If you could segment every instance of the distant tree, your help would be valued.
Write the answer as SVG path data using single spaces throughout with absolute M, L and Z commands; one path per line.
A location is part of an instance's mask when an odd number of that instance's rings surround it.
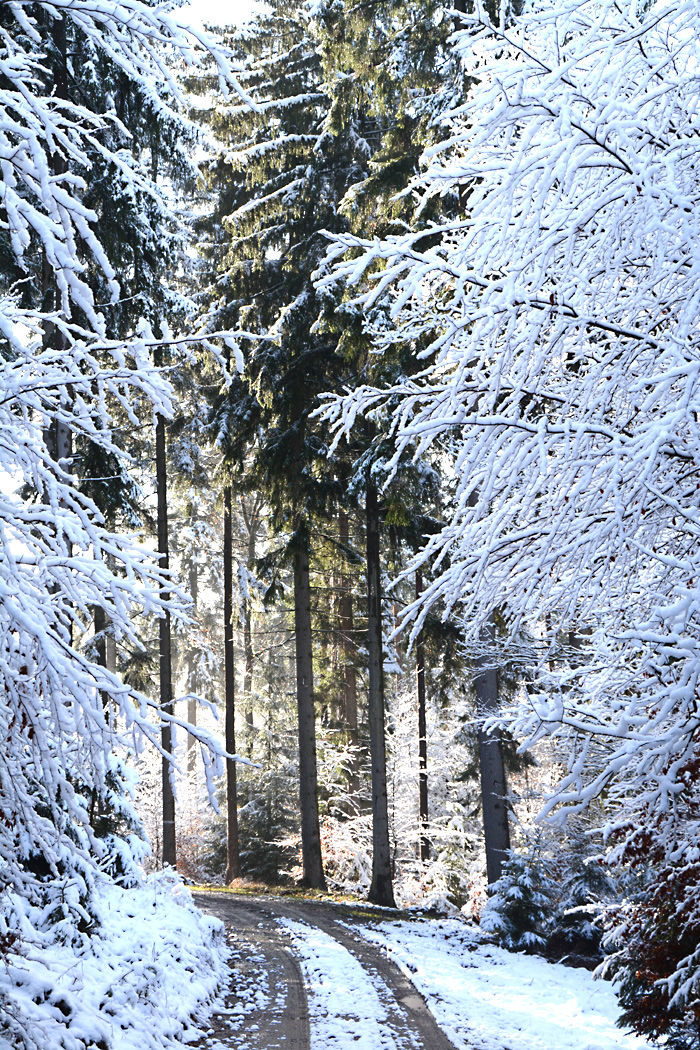
M 314 522 L 330 517 L 340 491 L 335 466 L 327 461 L 323 430 L 310 418 L 321 390 L 339 387 L 346 365 L 336 351 L 336 339 L 314 325 L 324 306 L 314 290 L 312 275 L 326 248 L 323 230 L 344 228 L 338 208 L 347 189 L 360 175 L 368 153 L 355 121 L 338 130 L 328 126 L 329 103 L 319 56 L 316 21 L 305 7 L 285 0 L 276 0 L 268 13 L 259 16 L 237 42 L 249 70 L 248 86 L 259 107 L 256 112 L 240 107 L 216 109 L 211 118 L 213 130 L 227 149 L 207 170 L 207 179 L 218 195 L 205 256 L 210 253 L 216 272 L 211 310 L 213 319 L 234 319 L 239 327 L 262 338 L 241 357 L 242 376 L 229 388 L 219 410 L 226 419 L 225 443 L 245 474 L 244 488 L 263 490 L 279 538 L 276 565 L 290 564 L 293 574 L 304 880 L 313 887 L 324 884 L 319 827 L 310 570 Z M 269 566 L 276 559 L 268 552 Z
M 232 537 L 232 487 L 230 483 L 224 486 L 223 499 L 223 580 L 224 600 L 223 604 L 225 732 L 226 750 L 233 756 L 236 752 L 235 717 L 234 611 L 234 583 Z M 226 761 L 226 821 L 227 855 L 226 880 L 227 885 L 241 876 L 239 849 L 237 782 L 235 760 L 229 757 Z

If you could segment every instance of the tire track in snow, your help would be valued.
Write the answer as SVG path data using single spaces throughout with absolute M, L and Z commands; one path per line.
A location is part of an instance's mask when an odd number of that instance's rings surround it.
M 277 919 L 281 926 L 290 932 L 305 975 L 309 1008 L 312 1050 L 418 1050 L 419 1044 L 392 1015 L 392 996 L 376 975 L 373 979 L 354 956 L 337 940 L 317 927 L 289 919 Z
M 345 909 L 314 902 L 298 902 L 274 901 L 254 902 L 267 908 L 268 912 L 315 925 L 339 942 L 355 957 L 365 971 L 380 981 L 377 987 L 385 989 L 390 998 L 390 1022 L 395 1033 L 405 1032 L 419 1050 L 455 1050 L 455 1046 L 438 1025 L 423 998 L 409 979 L 387 956 L 385 952 L 353 931 L 353 925 L 362 926 L 354 919 L 353 908 Z M 374 922 L 382 914 L 374 912 L 371 917 Z

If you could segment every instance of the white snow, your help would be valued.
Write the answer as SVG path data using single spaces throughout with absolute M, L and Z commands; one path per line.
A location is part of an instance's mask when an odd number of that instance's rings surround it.
M 279 918 L 278 922 L 291 934 L 295 952 L 299 956 L 304 974 L 308 997 L 312 1050 L 397 1050 L 397 1043 L 390 1029 L 386 1008 L 381 1000 L 390 994 L 377 976 L 371 977 L 350 952 L 331 936 L 310 925 Z
M 479 930 L 457 919 L 382 922 L 367 927 L 355 925 L 347 927 L 386 951 L 423 996 L 436 1021 L 459 1050 L 650 1050 L 647 1041 L 619 1029 L 615 1023 L 620 1011 L 612 985 L 584 969 L 549 963 L 540 957 L 508 952 L 485 941 Z M 395 1050 L 404 1040 L 393 1031 L 387 1006 L 393 998 L 378 974 L 366 971 L 348 950 L 326 933 L 306 924 L 279 918 L 278 922 L 289 932 L 304 973 L 309 1001 L 312 1050 Z
M 105 879 L 100 886 L 100 931 L 76 944 L 52 943 L 47 939 L 20 939 L 5 956 L 0 972 L 1 1046 L 15 1045 L 18 1036 L 27 1050 L 83 1050 L 88 1044 L 124 1050 L 172 1050 L 175 1040 L 190 1042 L 197 1036 L 196 1020 L 203 1020 L 226 972 L 222 922 L 199 913 L 182 885 L 168 876 L 154 875 L 138 888 L 124 889 Z
M 540 957 L 512 953 L 484 942 L 478 930 L 457 919 L 383 922 L 371 928 L 351 927 L 368 940 L 384 948 L 420 992 L 437 1021 L 459 1050 L 642 1050 L 648 1050 L 648 1042 L 616 1027 L 615 1021 L 621 1012 L 611 983 L 594 979 L 587 970 L 549 963 Z

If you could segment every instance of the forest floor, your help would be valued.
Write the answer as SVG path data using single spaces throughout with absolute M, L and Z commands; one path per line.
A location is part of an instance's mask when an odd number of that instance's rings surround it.
M 226 922 L 231 982 L 219 1004 L 208 1032 L 198 1043 L 199 1050 L 412 1050 L 645 1050 L 648 1043 L 614 1026 L 619 1010 L 610 982 L 594 980 L 588 971 L 507 952 L 485 941 L 478 929 L 457 918 L 416 917 L 352 903 L 331 903 L 288 896 L 247 896 L 243 893 L 218 890 L 194 893 L 197 906 Z

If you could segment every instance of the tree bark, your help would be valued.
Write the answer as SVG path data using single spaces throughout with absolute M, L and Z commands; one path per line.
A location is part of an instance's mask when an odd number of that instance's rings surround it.
M 172 779 L 172 734 L 170 721 L 162 721 L 161 726 L 161 744 L 164 754 L 162 758 L 162 863 L 176 867 L 176 848 L 175 801 Z M 169 546 L 167 509 L 167 476 L 165 419 L 159 414 L 156 420 L 156 463 L 158 548 L 160 568 L 166 572 L 169 568 Z M 171 626 L 169 609 L 159 620 L 159 678 L 161 711 L 166 715 L 173 715 Z M 166 603 L 171 596 L 165 586 L 161 590 L 161 598 Z
M 354 662 L 355 649 L 354 642 L 354 623 L 352 593 L 352 583 L 349 575 L 344 570 L 341 574 L 340 587 L 339 615 L 341 638 L 341 650 L 343 662 L 343 717 L 348 731 L 348 742 L 352 750 L 348 774 L 348 793 L 351 798 L 357 795 L 359 788 L 359 777 L 360 759 L 358 745 L 357 677 Z M 346 549 L 349 544 L 349 525 L 348 514 L 341 509 L 338 516 L 339 534 L 339 544 Z
M 366 544 L 367 566 L 369 685 L 368 697 L 371 765 L 373 833 L 372 879 L 368 900 L 379 905 L 395 908 L 392 880 L 388 814 L 386 768 L 381 591 L 378 493 L 375 484 L 369 481 L 366 496 Z
M 428 801 L 427 752 L 426 701 L 425 674 L 425 652 L 423 631 L 421 630 L 416 641 L 416 677 L 418 721 L 419 767 L 419 855 L 421 862 L 427 862 L 430 857 L 430 841 L 428 835 L 429 810 Z M 416 600 L 420 597 L 423 587 L 422 574 L 419 569 L 416 573 Z
M 234 667 L 233 612 L 232 508 L 232 493 L 230 485 L 225 487 L 224 494 L 224 542 L 223 563 L 224 585 L 224 652 L 225 674 L 225 734 L 226 750 L 231 754 L 235 754 L 235 690 Z M 227 885 L 241 876 L 240 864 L 237 797 L 236 762 L 229 757 L 226 761 L 227 802 L 227 867 L 225 879 Z
M 492 884 L 501 877 L 503 862 L 507 859 L 510 849 L 509 823 L 507 801 L 507 788 L 501 738 L 497 730 L 486 734 L 482 721 L 498 711 L 498 669 L 492 665 L 493 655 L 486 654 L 477 660 L 477 666 L 485 668 L 475 679 L 477 710 L 480 721 L 478 735 L 483 822 L 488 884 Z M 492 616 L 481 632 L 482 641 L 493 641 L 495 634 L 495 624 Z
M 188 654 L 188 679 L 187 686 L 188 692 L 196 694 L 197 690 L 196 653 L 191 645 Z M 188 732 L 187 741 L 187 771 L 189 777 L 194 777 L 196 770 L 196 758 L 197 754 L 195 737 Z M 196 618 L 198 597 L 198 576 L 196 563 L 192 562 L 190 566 L 189 581 L 189 589 L 193 604 L 193 613 Z M 187 705 L 187 721 L 193 726 L 197 725 L 197 701 L 190 698 Z
M 295 530 L 299 539 L 294 555 L 295 646 L 296 652 L 296 682 L 298 718 L 300 798 L 303 878 L 303 884 L 310 888 L 326 889 L 322 860 L 319 820 L 315 716 L 313 688 L 313 669 L 309 556 L 307 547 L 301 536 L 301 523 L 297 520 Z
M 243 599 L 244 676 L 243 689 L 245 706 L 246 734 L 246 745 L 249 759 L 252 755 L 254 726 L 253 697 L 252 695 L 254 662 L 254 654 L 252 638 L 252 608 L 250 597 L 246 594 Z M 258 495 L 249 510 L 246 506 L 245 501 L 241 500 L 243 518 L 248 533 L 247 554 L 247 568 L 249 572 L 253 572 L 256 556 L 256 546 L 261 500 Z
M 95 661 L 100 667 L 107 668 L 106 628 L 107 626 L 107 617 L 106 612 L 102 606 L 93 605 L 93 622 L 95 645 Z M 100 698 L 106 720 L 109 724 L 109 695 L 105 690 L 100 690 Z

